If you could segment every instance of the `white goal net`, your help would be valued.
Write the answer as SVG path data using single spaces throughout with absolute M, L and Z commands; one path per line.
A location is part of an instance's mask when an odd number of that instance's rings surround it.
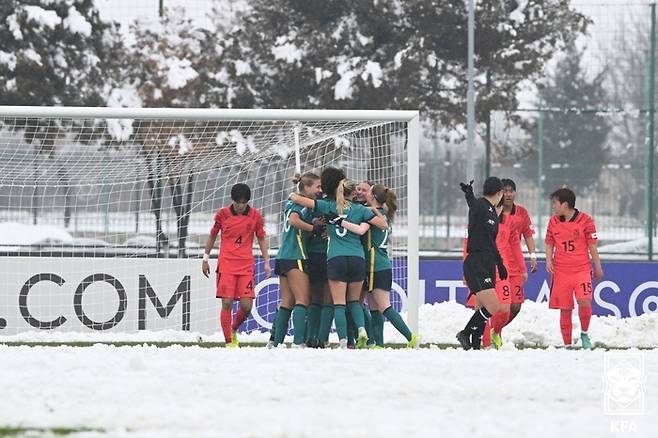
M 394 290 L 391 297 L 398 308 L 407 311 L 412 326 L 417 326 L 418 246 L 418 120 L 416 112 L 351 111 L 252 110 L 0 107 L 0 284 L 0 337 L 32 330 L 112 333 L 165 330 L 211 333 L 219 331 L 214 279 L 206 279 L 201 272 L 201 258 L 215 210 L 230 203 L 230 186 L 241 181 L 252 188 L 251 204 L 264 215 L 272 257 L 278 248 L 283 202 L 294 187 L 291 181 L 297 163 L 302 171 L 320 172 L 326 165 L 343 169 L 351 180 L 385 184 L 397 193 L 401 205 L 393 227 Z M 252 315 L 241 330 L 268 330 L 278 301 L 278 279 L 264 280 L 261 260 L 257 259 L 257 297 Z

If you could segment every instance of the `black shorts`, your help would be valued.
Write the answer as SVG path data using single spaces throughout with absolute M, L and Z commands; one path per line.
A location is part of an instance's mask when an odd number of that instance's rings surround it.
M 312 284 L 323 283 L 327 281 L 327 257 L 326 252 L 320 253 L 316 253 L 312 252 L 307 255 L 309 256 L 308 263 L 308 272 L 310 281 Z
M 275 268 L 274 273 L 279 276 L 285 277 L 288 272 L 293 269 L 299 269 L 301 272 L 308 273 L 307 260 L 278 259 L 275 259 Z
M 379 271 L 374 271 L 368 272 L 367 278 L 368 288 L 367 286 L 368 291 L 372 291 L 374 289 L 380 289 L 386 291 L 390 291 L 392 287 L 392 270 L 390 269 Z
M 365 281 L 366 269 L 365 259 L 357 256 L 336 256 L 327 261 L 327 276 L 329 280 L 351 283 Z
M 470 292 L 477 293 L 483 290 L 495 288 L 496 272 L 496 260 L 495 255 L 484 253 L 469 253 L 463 263 L 463 271 L 464 277 Z

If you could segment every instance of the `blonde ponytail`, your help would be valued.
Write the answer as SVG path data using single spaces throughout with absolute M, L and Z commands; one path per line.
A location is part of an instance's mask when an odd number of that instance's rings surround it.
M 338 214 L 341 215 L 344 213 L 346 207 L 352 203 L 348 198 L 352 193 L 355 189 L 355 183 L 345 178 L 340 181 L 337 188 L 336 193 L 336 206 Z

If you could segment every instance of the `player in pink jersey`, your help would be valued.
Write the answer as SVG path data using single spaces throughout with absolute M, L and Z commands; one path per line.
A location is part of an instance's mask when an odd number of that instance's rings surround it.
M 251 195 L 250 187 L 241 183 L 233 186 L 231 190 L 231 204 L 217 210 L 211 230 L 205 246 L 205 252 L 202 264 L 202 273 L 209 278 L 209 255 L 220 232 L 221 236 L 216 279 L 216 296 L 222 300 L 220 316 L 220 323 L 227 346 L 238 347 L 237 330 L 250 314 L 255 296 L 253 244 L 255 234 L 263 257 L 265 276 L 269 278 L 272 272 L 269 262 L 268 248 L 263 218 L 258 210 L 248 205 Z M 239 307 L 234 320 L 232 316 L 232 305 L 235 300 L 239 300 Z
M 591 349 L 591 343 L 588 333 L 592 312 L 591 304 L 593 288 L 592 281 L 592 263 L 594 278 L 601 279 L 604 275 L 596 246 L 598 237 L 593 218 L 575 208 L 576 197 L 573 191 L 567 188 L 561 188 L 551 194 L 554 215 L 549 221 L 545 239 L 546 249 L 546 269 L 552 276 L 549 307 L 553 309 L 561 309 L 560 326 L 565 347 L 570 348 L 572 343 L 572 313 L 574 306 L 574 293 L 579 307 L 578 312 L 581 324 L 581 341 L 584 349 Z
M 524 286 L 528 279 L 528 274 L 521 244 L 521 237 L 523 237 L 530 254 L 530 260 L 531 272 L 537 272 L 537 263 L 536 248 L 534 238 L 535 231 L 528 211 L 521 205 L 515 203 L 516 197 L 516 183 L 510 179 L 502 179 L 503 187 L 503 213 L 509 227 L 510 248 L 512 252 L 508 268 L 511 291 L 510 317 L 508 323 L 512 321 L 518 314 L 525 299 Z

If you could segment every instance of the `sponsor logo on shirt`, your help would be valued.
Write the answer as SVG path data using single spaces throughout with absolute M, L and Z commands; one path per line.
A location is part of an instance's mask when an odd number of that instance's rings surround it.
M 490 218 L 487 222 L 491 225 L 495 225 L 495 221 L 491 219 Z
M 489 277 L 488 277 L 484 279 L 484 283 L 492 283 L 492 279 Z

